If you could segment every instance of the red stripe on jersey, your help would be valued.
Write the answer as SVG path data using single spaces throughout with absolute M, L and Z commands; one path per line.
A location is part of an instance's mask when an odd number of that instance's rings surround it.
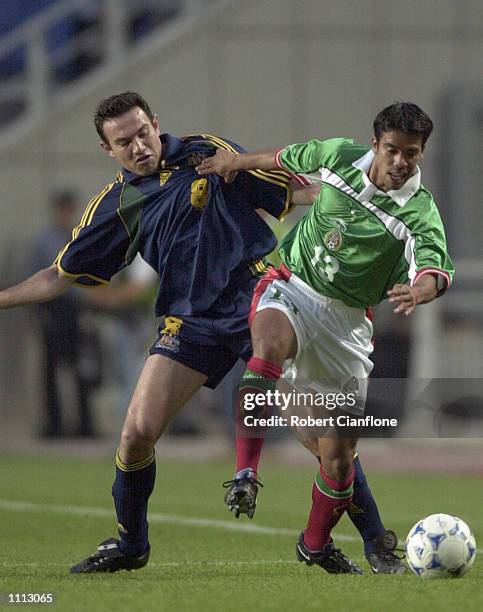
M 275 162 L 278 167 L 284 170 L 286 170 L 285 169 L 280 159 L 280 155 L 284 148 L 282 148 L 278 150 L 275 155 Z
M 297 182 L 302 186 L 306 186 L 311 185 L 311 182 L 304 177 L 296 174 L 291 173 L 290 177 L 291 179 L 296 181 Z
M 432 268 L 424 268 L 417 272 L 417 273 L 411 284 L 412 287 L 420 277 L 426 274 L 435 274 L 443 277 L 446 281 L 448 288 L 451 284 L 451 279 L 449 274 L 445 271 L 440 269 Z

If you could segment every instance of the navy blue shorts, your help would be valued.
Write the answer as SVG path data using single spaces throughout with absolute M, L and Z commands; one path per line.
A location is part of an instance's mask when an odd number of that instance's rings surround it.
M 254 286 L 260 278 L 252 276 L 241 284 L 226 289 L 207 312 L 196 316 L 178 316 L 174 314 L 165 315 L 164 323 L 159 327 L 157 340 L 150 346 L 149 355 L 158 354 L 166 356 L 208 376 L 205 386 L 214 389 L 240 358 L 246 361 L 252 356 L 252 349 L 248 318 Z

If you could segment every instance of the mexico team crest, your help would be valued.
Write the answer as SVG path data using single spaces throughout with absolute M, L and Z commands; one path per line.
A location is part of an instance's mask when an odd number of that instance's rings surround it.
M 324 239 L 324 243 L 327 248 L 332 251 L 338 251 L 342 244 L 342 235 L 339 229 L 333 229 L 326 233 Z

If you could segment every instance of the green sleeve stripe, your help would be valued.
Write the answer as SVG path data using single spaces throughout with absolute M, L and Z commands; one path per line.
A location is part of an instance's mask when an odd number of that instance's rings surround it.
M 123 184 L 118 211 L 117 211 L 120 218 L 129 237 L 130 244 L 126 252 L 126 264 L 131 263 L 138 251 L 140 239 L 140 221 L 143 207 L 146 201 L 146 197 L 141 191 L 129 184 Z

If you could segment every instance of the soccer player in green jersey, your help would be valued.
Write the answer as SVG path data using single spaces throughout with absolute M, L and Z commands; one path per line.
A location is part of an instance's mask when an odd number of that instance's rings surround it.
M 281 243 L 279 253 L 282 263 L 279 270 L 269 272 L 256 288 L 251 315 L 251 331 L 254 350 L 240 388 L 272 390 L 282 373 L 296 388 L 300 381 L 316 381 L 320 391 L 337 381 L 339 391 L 355 390 L 358 401 L 343 406 L 341 414 L 363 416 L 367 379 L 372 368 L 372 325 L 366 314 L 366 309 L 388 298 L 397 314 L 411 315 L 417 305 L 427 303 L 441 295 L 451 283 L 454 269 L 446 248 L 444 229 L 431 193 L 422 185 L 419 164 L 433 127 L 430 117 L 414 103 L 398 102 L 383 109 L 375 119 L 371 147 L 343 138 L 294 144 L 284 148 L 239 154 L 218 150 L 215 156 L 204 160 L 198 167 L 198 174 L 216 173 L 223 176 L 251 169 L 284 169 L 321 184 L 321 190 L 313 205 Z M 312 491 L 312 505 L 306 529 L 301 533 L 296 550 L 298 559 L 336 573 L 361 573 L 358 569 L 334 547 L 330 532 L 351 502 L 354 477 L 353 458 L 358 438 L 340 432 L 315 439 L 321 463 Z M 263 438 L 238 436 L 237 441 L 237 476 L 248 468 L 255 483 Z

